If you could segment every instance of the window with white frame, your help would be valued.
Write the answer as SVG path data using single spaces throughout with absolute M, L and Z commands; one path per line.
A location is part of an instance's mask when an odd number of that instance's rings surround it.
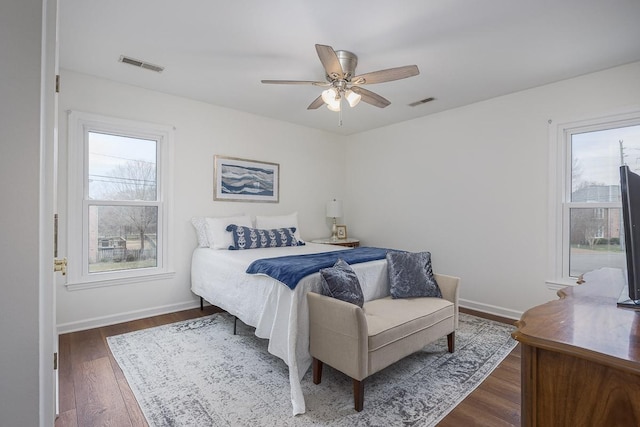
M 551 182 L 550 243 L 550 277 L 549 283 L 563 285 L 574 283 L 576 278 L 585 273 L 604 267 L 625 268 L 624 232 L 621 214 L 621 202 L 619 168 L 623 164 L 640 173 L 640 112 L 593 120 L 558 124 L 551 129 L 552 163 L 556 179 Z
M 170 274 L 168 249 L 170 212 L 171 158 L 173 129 L 167 126 L 143 123 L 72 111 L 69 116 L 69 161 L 68 224 L 69 286 L 73 289 L 124 283 L 156 278 L 160 275 Z

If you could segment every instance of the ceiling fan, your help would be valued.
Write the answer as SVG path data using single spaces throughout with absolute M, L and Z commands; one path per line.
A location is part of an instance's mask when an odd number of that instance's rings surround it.
M 331 111 L 340 111 L 342 100 L 345 99 L 350 106 L 354 107 L 360 100 L 380 108 L 390 105 L 390 101 L 379 95 L 362 87 L 363 85 L 380 83 L 402 79 L 418 75 L 419 71 L 417 65 L 411 65 L 376 71 L 359 75 L 354 75 L 358 58 L 354 53 L 342 50 L 335 51 L 331 46 L 316 44 L 316 50 L 326 73 L 326 81 L 270 80 L 260 80 L 265 84 L 309 84 L 327 88 L 306 109 L 316 109 L 325 104 Z

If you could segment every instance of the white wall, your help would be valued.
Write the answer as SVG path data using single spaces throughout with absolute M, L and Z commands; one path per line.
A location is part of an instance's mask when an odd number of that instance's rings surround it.
M 3 242 L 0 246 L 0 361 L 0 426 L 35 426 L 52 422 L 52 408 L 48 408 L 51 419 L 45 422 L 41 419 L 39 381 L 39 341 L 40 303 L 39 258 L 40 166 L 41 70 L 42 0 L 17 0 L 2 3 L 0 17 L 0 57 L 2 61 L 0 68 L 0 199 L 2 203 L 0 230 Z
M 346 166 L 343 157 L 334 155 L 344 149 L 344 138 L 323 132 L 182 98 L 125 85 L 62 69 L 60 101 L 60 157 L 61 161 L 60 200 L 61 222 L 64 226 L 66 193 L 67 121 L 66 110 L 75 110 L 175 126 L 174 169 L 174 238 L 171 248 L 176 274 L 175 279 L 86 290 L 68 291 L 62 283 L 57 286 L 58 303 L 57 318 L 61 332 L 77 329 L 194 306 L 197 300 L 190 290 L 190 258 L 196 243 L 195 233 L 189 221 L 192 216 L 221 216 L 242 212 L 252 215 L 278 215 L 298 211 L 302 237 L 306 239 L 328 235 L 330 225 L 325 217 L 325 202 L 333 197 L 342 198 Z M 217 154 L 280 163 L 280 203 L 246 203 L 213 201 L 213 158 Z M 61 229 L 63 256 L 66 245 L 66 226 Z
M 605 115 L 638 106 L 640 99 L 640 62 L 501 97 L 350 137 L 347 146 L 347 199 L 350 209 L 349 234 L 365 239 L 369 245 L 431 251 L 435 271 L 462 277 L 461 297 L 465 306 L 516 318 L 526 309 L 557 297 L 546 286 L 547 247 L 549 120 L 562 121 Z
M 324 202 L 333 197 L 343 198 L 348 235 L 360 238 L 367 245 L 432 252 L 435 270 L 462 277 L 461 301 L 468 307 L 516 318 L 526 309 L 557 297 L 546 286 L 548 193 L 549 119 L 555 122 L 605 115 L 636 107 L 640 97 L 640 62 L 533 89 L 360 134 L 343 137 L 164 94 L 153 92 L 63 70 L 60 110 L 72 109 L 171 125 L 176 127 L 175 165 L 175 238 L 172 247 L 177 275 L 173 280 L 68 292 L 62 284 L 58 286 L 58 323 L 63 332 L 191 306 L 196 302 L 189 290 L 189 261 L 197 240 L 188 219 L 195 215 L 256 214 L 284 214 L 298 209 L 303 237 L 312 238 L 329 234 L 329 224 L 324 216 Z M 279 204 L 212 202 L 213 154 L 278 162 L 281 166 L 281 200 Z M 61 157 L 65 171 L 66 117 L 61 113 Z

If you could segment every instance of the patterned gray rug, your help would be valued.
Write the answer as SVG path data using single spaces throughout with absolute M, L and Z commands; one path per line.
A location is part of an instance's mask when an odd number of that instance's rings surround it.
M 268 353 L 266 340 L 255 337 L 253 329 L 238 322 L 238 335 L 233 335 L 233 318 L 225 313 L 211 316 L 138 331 L 108 338 L 108 344 L 135 395 L 150 426 L 332 426 L 371 425 L 380 426 L 403 425 L 431 426 L 437 423 L 486 378 L 517 344 L 509 335 L 515 328 L 461 313 L 459 329 L 456 333 L 456 350 L 454 354 L 447 353 L 446 337 L 431 344 L 420 351 L 366 379 L 364 411 L 357 413 L 353 408 L 352 381 L 325 364 L 321 385 L 313 385 L 310 368 L 302 381 L 307 413 L 293 417 L 291 408 L 288 373 L 285 363 Z

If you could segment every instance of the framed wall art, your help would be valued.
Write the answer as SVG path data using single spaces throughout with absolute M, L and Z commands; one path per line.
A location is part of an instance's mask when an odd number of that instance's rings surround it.
M 279 203 L 279 164 L 260 161 L 215 155 L 214 160 L 214 200 L 219 201 L 269 202 L 274 203 Z

